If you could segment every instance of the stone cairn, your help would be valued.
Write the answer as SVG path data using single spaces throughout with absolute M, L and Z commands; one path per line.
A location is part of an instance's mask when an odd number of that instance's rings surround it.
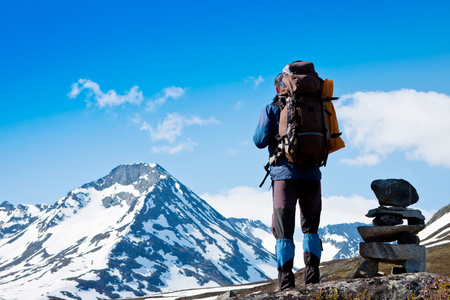
M 415 188 L 408 182 L 402 179 L 386 179 L 372 181 L 371 187 L 379 201 L 380 207 L 369 210 L 366 216 L 370 218 L 375 218 L 372 221 L 373 226 L 362 226 L 358 227 L 358 231 L 364 241 L 359 246 L 360 255 L 365 259 L 353 277 L 373 277 L 378 275 L 378 266 L 379 262 L 383 262 L 402 265 L 392 268 L 392 274 L 422 272 L 426 272 L 426 251 L 425 246 L 418 245 L 420 241 L 417 235 L 425 226 L 425 219 L 420 210 L 408 208 L 406 207 L 417 202 L 419 197 Z M 407 225 L 403 225 L 403 219 L 407 219 Z M 391 243 L 396 241 L 397 244 Z

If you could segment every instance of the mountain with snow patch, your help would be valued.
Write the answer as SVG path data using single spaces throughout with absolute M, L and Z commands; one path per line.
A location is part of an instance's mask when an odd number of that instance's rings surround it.
M 420 244 L 428 248 L 445 244 L 450 243 L 450 204 L 440 209 L 437 213 L 436 212 L 433 216 L 426 224 L 425 230 L 420 231 L 418 235 L 421 241 Z
M 187 288 L 231 285 L 266 280 L 276 276 L 276 271 L 274 254 L 266 250 L 259 239 L 245 234 L 190 190 L 179 182 L 157 164 L 142 164 L 122 165 L 112 170 L 109 175 L 71 191 L 52 206 L 13 206 L 5 201 L 0 207 L 0 221 L 2 225 L 0 244 L 0 297 L 7 299 L 44 299 L 48 297 L 57 297 L 65 299 L 128 298 Z
M 368 224 L 357 222 L 353 223 L 348 223 L 329 225 L 319 228 L 318 234 L 321 238 L 324 250 L 323 254 L 325 259 L 321 259 L 324 261 L 339 259 L 346 259 L 358 256 L 359 254 L 359 243 L 363 241 L 357 229 L 360 226 L 367 226 Z M 326 259 L 326 257 L 331 258 L 332 259 Z
M 345 259 L 354 257 L 359 255 L 359 243 L 363 241 L 358 232 L 356 227 L 363 226 L 367 226 L 368 224 L 356 222 L 354 223 L 347 223 L 328 225 L 324 227 L 320 227 L 318 233 L 322 241 L 323 252 L 321 261 L 323 262 L 338 259 Z M 275 239 L 272 234 L 271 229 L 260 221 L 256 221 L 245 219 L 228 218 L 228 220 L 237 228 L 238 228 L 247 235 L 261 241 L 262 244 L 268 251 L 275 252 Z M 303 256 L 303 235 L 299 226 L 297 226 L 294 236 L 295 250 L 294 266 L 299 269 L 304 267 Z
M 0 206 L 0 238 L 5 238 L 14 234 L 19 231 L 23 230 L 30 224 L 37 220 L 40 215 L 45 212 L 50 208 L 50 205 L 43 204 L 31 205 L 26 205 L 20 204 L 16 207 L 5 200 Z

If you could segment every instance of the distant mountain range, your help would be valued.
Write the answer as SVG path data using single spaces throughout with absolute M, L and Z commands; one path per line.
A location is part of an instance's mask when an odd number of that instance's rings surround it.
M 275 278 L 277 273 L 274 253 L 274 240 L 270 228 L 261 222 L 245 219 L 225 218 L 157 164 L 120 165 L 111 171 L 109 175 L 73 190 L 53 205 L 22 205 L 14 206 L 7 202 L 0 204 L 0 299 L 44 299 L 48 297 L 58 297 L 64 299 L 130 298 L 183 289 L 241 284 Z M 361 240 L 356 229 L 361 223 L 330 225 L 320 229 L 324 250 L 324 260 L 348 258 L 358 255 L 358 245 Z M 431 234 L 423 238 L 433 245 L 441 242 L 443 234 L 448 238 L 448 210 L 434 221 Z M 447 220 L 446 227 L 440 221 Z M 301 267 L 301 261 L 295 265 Z

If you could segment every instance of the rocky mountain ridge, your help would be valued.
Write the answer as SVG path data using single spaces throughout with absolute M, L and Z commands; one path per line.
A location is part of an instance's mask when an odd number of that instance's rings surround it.
M 426 225 L 425 229 L 419 233 L 419 237 L 421 241 L 421 244 L 428 248 L 445 244 L 450 243 L 450 204 L 440 209 L 436 214 L 435 213 Z

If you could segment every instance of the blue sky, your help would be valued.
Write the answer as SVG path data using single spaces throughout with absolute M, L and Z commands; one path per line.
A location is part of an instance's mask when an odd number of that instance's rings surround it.
M 246 201 L 250 210 L 258 214 L 257 206 L 271 207 L 267 199 L 268 184 L 260 191 L 257 187 L 264 175 L 267 152 L 254 147 L 251 139 L 261 110 L 274 96 L 273 80 L 286 64 L 299 59 L 313 61 L 320 77 L 335 80 L 335 94 L 342 99 L 335 103 L 347 147 L 331 155 L 327 167 L 323 169 L 323 195 L 332 208 L 348 210 L 350 203 L 373 204 L 374 195 L 370 189 L 371 180 L 382 178 L 404 178 L 415 186 L 421 198 L 416 206 L 430 213 L 448 204 L 447 188 L 450 168 L 450 138 L 446 133 L 450 125 L 450 26 L 448 1 L 126 1 L 19 1 L 0 2 L 0 200 L 14 203 L 54 203 L 72 189 L 104 176 L 117 165 L 139 162 L 157 163 L 198 194 L 203 196 L 226 214 L 239 214 L 233 206 L 220 204 Z

